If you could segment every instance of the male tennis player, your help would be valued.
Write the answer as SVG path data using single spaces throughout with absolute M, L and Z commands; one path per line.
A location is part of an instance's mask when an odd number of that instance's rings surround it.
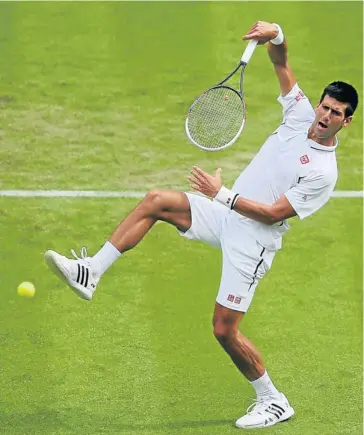
M 50 268 L 82 298 L 90 300 L 103 273 L 125 252 L 135 247 L 159 219 L 175 226 L 183 236 L 189 239 L 201 240 L 221 249 L 223 255 L 221 283 L 216 302 L 213 320 L 215 336 L 237 367 L 255 389 L 257 398 L 244 416 L 237 420 L 236 426 L 245 429 L 267 427 L 289 419 L 295 413 L 285 395 L 276 388 L 264 367 L 262 359 L 256 348 L 238 329 L 239 323 L 248 309 L 259 281 L 270 268 L 276 252 L 281 246 L 282 236 L 288 228 L 287 219 L 297 215 L 301 219 L 313 214 L 329 200 L 337 179 L 337 168 L 335 152 L 338 145 L 336 134 L 351 123 L 353 114 L 358 104 L 358 94 L 352 86 L 343 82 L 334 82 L 327 86 L 314 110 L 297 83 L 292 71 L 287 62 L 287 44 L 279 25 L 257 21 L 242 39 L 258 39 L 260 44 L 268 42 L 268 55 L 273 64 L 280 84 L 281 94 L 277 99 L 283 108 L 283 122 L 265 142 L 259 152 L 237 179 L 231 191 L 222 185 L 219 168 L 215 175 L 209 175 L 197 167 L 193 167 L 191 177 L 192 188 L 208 197 L 169 190 L 152 190 L 119 225 L 106 243 L 94 257 L 87 257 L 85 249 L 81 249 L 81 257 L 72 260 L 48 250 L 44 256 Z

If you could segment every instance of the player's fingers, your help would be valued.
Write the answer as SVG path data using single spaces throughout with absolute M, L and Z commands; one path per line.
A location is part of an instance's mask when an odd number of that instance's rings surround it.
M 191 184 L 198 186 L 196 185 L 200 185 L 200 182 L 194 178 L 192 177 L 187 178 L 189 179 L 190 183 L 193 183 Z
M 257 32 L 254 31 L 254 32 L 247 34 L 243 37 L 243 40 L 245 40 L 258 39 L 258 35 Z
M 250 28 L 247 33 L 248 34 L 252 33 L 253 32 L 257 29 L 257 24 L 256 24 Z
M 194 177 L 201 182 L 205 182 L 206 181 L 206 177 L 204 177 L 204 175 L 198 172 L 194 169 L 193 168 L 192 172 L 191 172 Z
M 204 172 L 199 168 L 194 166 L 191 170 L 191 173 L 196 174 L 202 175 Z
M 208 174 L 198 167 L 194 165 L 193 170 L 194 171 L 198 174 L 205 179 L 208 177 Z
M 195 177 L 191 176 L 192 177 L 188 177 L 188 179 L 191 183 L 196 184 L 201 184 L 201 181 Z
M 253 29 L 251 29 L 247 32 L 246 33 L 243 38 L 247 37 L 254 33 L 255 31 L 255 29 L 251 28 Z
M 253 31 L 258 26 L 259 22 L 255 22 L 248 31 L 247 33 L 249 33 Z
M 193 166 L 192 169 L 192 171 L 197 172 L 201 172 L 201 169 L 199 167 L 195 166 Z
M 195 180 L 200 182 L 204 182 L 205 180 L 206 179 L 202 176 L 196 171 L 192 170 L 191 173 Z

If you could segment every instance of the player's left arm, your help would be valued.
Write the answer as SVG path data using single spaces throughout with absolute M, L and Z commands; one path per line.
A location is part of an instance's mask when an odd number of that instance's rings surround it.
M 285 195 L 281 195 L 283 196 L 271 205 L 268 205 L 241 197 L 238 197 L 232 209 L 236 212 L 244 216 L 271 226 L 276 223 L 281 222 L 286 219 L 296 216 L 297 214 L 287 199 Z
M 236 194 L 231 195 L 232 192 L 222 186 L 221 175 L 221 168 L 216 171 L 215 175 L 211 175 L 205 172 L 201 169 L 195 166 L 192 170 L 189 179 L 192 183 L 191 188 L 211 198 L 215 198 L 218 193 L 222 197 L 225 204 L 238 213 L 249 218 L 263 223 L 268 225 L 272 225 L 276 223 L 297 215 L 297 214 L 285 195 L 284 195 L 274 203 L 270 205 L 265 204 L 244 198 Z M 226 194 L 226 199 L 223 195 Z

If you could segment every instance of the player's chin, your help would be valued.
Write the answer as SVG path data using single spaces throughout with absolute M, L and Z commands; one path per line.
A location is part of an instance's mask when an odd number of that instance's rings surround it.
M 317 138 L 322 139 L 328 138 L 330 135 L 329 129 L 327 128 L 322 128 L 318 126 L 316 126 L 315 130 L 315 134 Z

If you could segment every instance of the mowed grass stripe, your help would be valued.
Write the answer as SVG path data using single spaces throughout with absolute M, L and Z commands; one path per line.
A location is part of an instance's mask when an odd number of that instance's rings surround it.
M 71 247 L 87 246 L 92 256 L 119 222 L 137 202 L 127 198 L 116 205 L 114 200 L 97 198 L 86 201 L 68 198 L 28 198 L 25 205 L 16 198 L 1 198 L 2 230 L 0 237 L 2 266 L 4 270 L 0 309 L 2 321 L 3 369 L 0 386 L 6 393 L 1 400 L 3 412 L 0 421 L 6 435 L 22 435 L 26 433 L 59 435 L 92 434 L 205 435 L 234 434 L 233 420 L 242 415 L 253 393 L 216 342 L 212 333 L 211 318 L 220 275 L 220 252 L 203 244 L 186 241 L 169 225 L 156 226 L 135 250 L 126 254 L 109 270 L 100 283 L 95 299 L 90 303 L 80 300 L 47 269 L 43 257 L 45 249 L 55 249 L 66 255 Z M 361 351 L 362 271 L 361 265 L 362 207 L 356 199 L 337 199 L 313 216 L 300 223 L 295 219 L 272 269 L 259 286 L 251 309 L 241 325 L 242 330 L 259 347 L 274 381 L 286 392 L 296 409 L 297 417 L 289 423 L 272 429 L 272 433 L 292 435 L 360 434 L 362 371 Z M 37 289 L 36 297 L 30 301 L 18 298 L 15 293 L 16 285 L 23 279 L 33 281 Z
M 0 105 L 2 110 L 0 141 L 1 189 L 61 189 L 143 190 L 155 187 L 186 189 L 185 175 L 194 163 L 209 172 L 222 166 L 224 182 L 230 185 L 249 162 L 269 135 L 281 123 L 282 111 L 276 99 L 280 89 L 264 46 L 257 49 L 246 72 L 247 123 L 243 134 L 234 147 L 216 155 L 202 152 L 188 142 L 184 130 L 184 122 L 188 108 L 198 94 L 224 77 L 236 64 L 246 44 L 240 40 L 242 35 L 259 16 L 282 24 L 289 41 L 290 62 L 301 86 L 314 105 L 328 82 L 339 79 L 353 83 L 362 95 L 362 3 L 346 2 L 343 9 L 340 2 L 255 2 L 103 2 L 20 2 L 13 4 L 4 1 L 0 7 L 5 24 L 0 30 L 3 63 L 0 67 L 2 82 Z M 351 126 L 340 133 L 340 146 L 337 154 L 339 169 L 338 190 L 362 189 L 362 105 L 360 105 Z M 332 27 L 346 28 L 346 36 L 323 48 L 321 43 L 327 36 L 322 24 L 329 12 Z M 349 51 L 345 40 L 352 41 Z
M 4 190 L 0 192 L 0 197 L 52 197 L 56 198 L 67 197 L 83 197 L 106 198 L 143 198 L 146 194 L 146 192 L 132 191 L 90 191 L 68 190 Z M 334 191 L 331 197 L 342 198 L 362 198 L 364 194 L 364 191 L 352 191 Z

